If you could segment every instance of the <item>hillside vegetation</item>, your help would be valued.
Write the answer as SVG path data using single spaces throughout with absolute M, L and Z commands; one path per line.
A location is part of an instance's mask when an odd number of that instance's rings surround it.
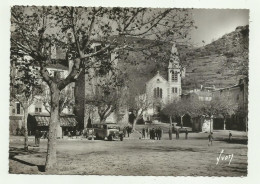
M 248 40 L 249 30 L 248 26 L 242 26 L 236 28 L 233 32 L 226 34 L 209 44 L 199 48 L 195 48 L 191 46 L 181 45 L 177 45 L 178 51 L 180 56 L 181 64 L 186 67 L 186 77 L 183 79 L 182 84 L 184 92 L 191 89 L 200 87 L 200 85 L 210 86 L 214 85 L 217 87 L 224 87 L 236 84 L 241 76 L 248 76 Z M 125 66 L 128 72 L 130 80 L 129 86 L 130 88 L 134 86 L 140 88 L 140 91 L 144 92 L 146 82 L 153 77 L 158 70 L 167 79 L 167 70 L 172 44 L 167 42 L 158 42 L 158 43 L 158 47 L 152 47 L 147 53 L 137 52 L 129 52 L 124 59 L 127 63 Z M 128 38 L 128 41 L 130 41 L 134 44 L 142 46 L 155 44 L 150 40 L 142 40 L 135 38 Z
M 237 83 L 240 78 L 248 75 L 248 49 L 249 41 L 248 43 L 249 30 L 247 25 L 242 27 L 237 27 L 236 30 L 230 33 L 226 34 L 219 39 L 203 47 L 192 50 L 187 53 L 187 59 L 190 66 L 187 66 L 186 77 L 183 81 L 183 88 L 186 89 L 197 87 L 200 85 L 214 85 L 217 87 L 224 87 L 232 85 Z

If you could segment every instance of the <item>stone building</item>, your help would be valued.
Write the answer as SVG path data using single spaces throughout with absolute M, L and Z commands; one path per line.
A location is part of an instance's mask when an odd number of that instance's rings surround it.
M 179 100 L 182 93 L 182 89 L 181 84 L 182 79 L 185 75 L 185 69 L 182 68 L 180 64 L 179 55 L 176 47 L 175 44 L 172 47 L 170 59 L 168 67 L 168 72 L 167 79 L 166 79 L 161 75 L 159 71 L 157 73 L 154 77 L 147 82 L 146 83 L 146 93 L 147 99 L 150 105 L 149 107 L 144 114 L 144 119 L 147 120 L 151 120 L 151 117 L 154 116 L 160 112 L 160 111 L 165 105 L 170 103 L 175 100 Z

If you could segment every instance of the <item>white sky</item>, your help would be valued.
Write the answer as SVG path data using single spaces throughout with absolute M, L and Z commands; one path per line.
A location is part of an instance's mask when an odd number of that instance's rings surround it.
M 195 23 L 195 25 L 199 28 L 191 32 L 191 41 L 199 46 L 203 46 L 202 40 L 204 40 L 206 44 L 210 43 L 213 39 L 217 39 L 224 35 L 225 34 L 234 31 L 237 26 L 243 26 L 249 24 L 249 10 L 245 9 L 236 10 L 228 9 L 193 9 L 192 12 Z

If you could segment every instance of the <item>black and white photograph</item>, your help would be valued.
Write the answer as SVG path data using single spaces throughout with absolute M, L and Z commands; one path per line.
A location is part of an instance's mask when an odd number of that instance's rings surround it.
M 249 118 L 249 85 L 253 79 L 249 76 L 249 68 L 250 25 L 250 12 L 249 8 L 231 9 L 218 8 L 212 9 L 203 8 L 157 7 L 141 6 L 137 7 L 119 6 L 91 6 L 86 3 L 84 6 L 63 5 L 13 5 L 9 7 L 10 18 L 9 23 L 9 61 L 3 61 L 8 63 L 9 83 L 9 110 L 8 137 L 8 175 L 61 175 L 136 176 L 173 176 L 248 177 L 248 148 L 251 118 Z

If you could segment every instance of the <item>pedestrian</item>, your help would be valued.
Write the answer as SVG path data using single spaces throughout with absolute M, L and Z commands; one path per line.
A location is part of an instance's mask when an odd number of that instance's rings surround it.
M 145 138 L 145 128 L 143 128 L 142 131 L 142 138 Z
M 179 139 L 179 129 L 176 129 L 176 139 Z
M 231 142 L 232 138 L 232 134 L 230 130 L 229 132 L 229 142 Z
M 48 138 L 47 137 L 47 131 L 45 131 L 44 134 L 44 139 Z
M 39 130 L 36 130 L 35 135 L 35 146 L 38 147 L 40 146 L 40 140 L 41 134 Z
M 155 128 L 153 128 L 152 131 L 152 139 L 155 140 Z
M 209 147 L 211 145 L 212 147 L 213 141 L 213 132 L 210 132 L 209 136 L 208 137 L 209 142 L 208 145 Z
M 127 130 L 128 137 L 129 137 L 130 131 L 130 127 L 128 125 L 126 130 Z
M 161 128 L 159 126 L 158 131 L 157 135 L 158 133 L 158 139 L 161 140 L 162 132 Z
M 80 133 L 77 129 L 76 132 L 76 140 L 80 134 Z
M 185 133 L 185 139 L 188 139 L 188 130 L 186 128 Z
M 123 130 L 123 135 L 125 138 L 126 134 L 126 127 L 124 127 Z

